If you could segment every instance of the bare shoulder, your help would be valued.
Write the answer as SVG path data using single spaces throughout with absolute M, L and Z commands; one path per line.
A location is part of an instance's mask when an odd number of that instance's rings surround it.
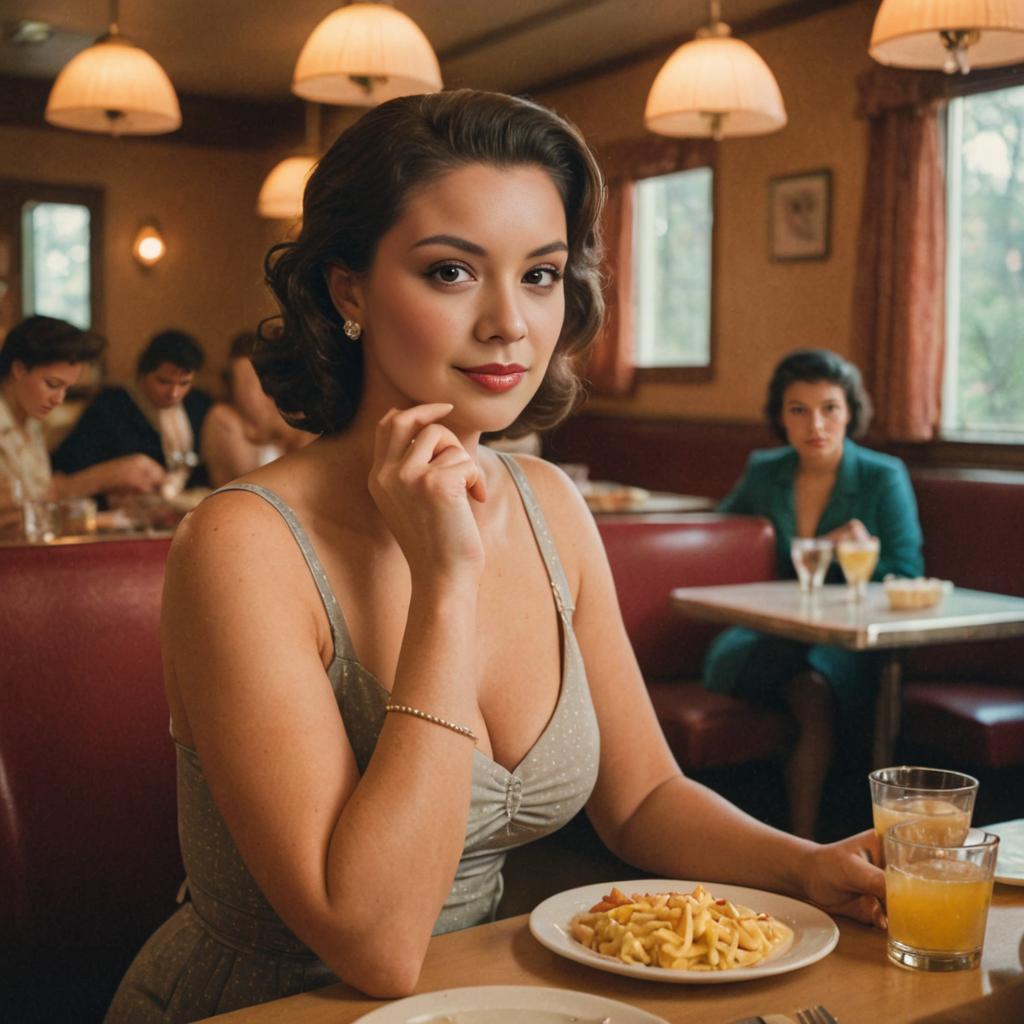
M 593 519 L 579 490 L 559 466 L 541 457 L 525 454 L 517 454 L 512 457 L 525 474 L 547 518 L 562 518 L 574 523 L 578 517 L 584 517 L 589 521 Z
M 557 465 L 537 456 L 517 454 L 513 458 L 523 471 L 540 506 L 566 570 L 571 574 L 582 571 L 592 557 L 595 549 L 602 546 L 594 520 L 579 489 Z
M 175 533 L 169 557 L 169 567 L 189 566 L 197 571 L 220 573 L 227 564 L 241 565 L 260 552 L 261 548 L 283 544 L 290 539 L 288 530 L 279 513 L 266 501 L 254 494 L 243 491 L 225 491 L 211 496 L 198 505 L 181 523 Z
M 223 402 L 216 402 L 209 410 L 203 420 L 203 433 L 222 431 L 240 432 L 242 428 L 242 420 L 237 411 L 230 404 Z
M 244 491 L 224 491 L 207 498 L 183 520 L 176 531 L 169 554 L 165 595 L 172 606 L 192 620 L 216 608 L 219 614 L 232 607 L 259 607 L 263 620 L 272 609 L 293 624 L 297 613 L 308 619 L 310 610 L 318 610 L 318 597 L 298 545 L 279 512 L 260 496 Z

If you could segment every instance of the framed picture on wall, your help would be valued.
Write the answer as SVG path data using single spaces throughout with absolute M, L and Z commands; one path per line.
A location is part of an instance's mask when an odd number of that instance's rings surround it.
M 770 256 L 775 261 L 818 260 L 827 258 L 830 250 L 831 202 L 832 176 L 830 169 L 823 169 L 803 173 L 771 178 L 769 184 L 769 210 Z

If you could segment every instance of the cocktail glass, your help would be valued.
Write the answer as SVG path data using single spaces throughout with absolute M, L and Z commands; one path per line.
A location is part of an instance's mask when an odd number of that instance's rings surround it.
M 834 545 L 832 541 L 822 538 L 795 538 L 791 541 L 790 550 L 792 561 L 798 577 L 800 588 L 803 593 L 811 594 L 820 589 L 833 556 Z
M 952 971 L 976 967 L 980 962 L 999 842 L 998 836 L 979 829 L 969 829 L 961 844 L 937 845 L 929 835 L 924 820 L 896 823 L 886 831 L 884 842 L 886 861 L 886 905 L 888 921 L 887 953 L 891 961 L 906 967 L 928 971 Z
M 939 845 L 956 845 L 962 842 L 969 829 L 979 781 L 972 776 L 957 771 L 911 766 L 898 766 L 874 770 L 869 775 L 874 827 L 881 841 L 891 826 L 908 821 L 920 822 L 920 833 Z
M 854 601 L 862 601 L 866 593 L 867 583 L 870 579 L 878 562 L 880 546 L 878 537 L 868 537 L 860 539 L 844 538 L 836 544 L 836 555 L 844 574 L 848 587 L 848 597 Z

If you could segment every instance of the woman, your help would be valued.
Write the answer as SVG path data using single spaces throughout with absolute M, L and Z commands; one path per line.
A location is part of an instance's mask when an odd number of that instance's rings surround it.
M 866 432 L 873 411 L 856 367 L 829 350 L 811 349 L 793 352 L 778 364 L 770 382 L 765 410 L 769 422 L 786 447 L 753 452 L 742 479 L 719 506 L 719 511 L 768 516 L 776 527 L 779 577 L 794 577 L 789 545 L 794 537 L 854 538 L 879 537 L 880 555 L 873 578 L 880 579 L 889 573 L 913 577 L 923 573 L 922 535 L 908 473 L 901 460 L 862 448 L 851 439 Z M 754 703 L 786 705 L 798 722 L 799 734 L 785 769 L 792 830 L 799 836 L 814 836 L 824 779 L 832 755 L 836 725 L 861 726 L 872 708 L 877 686 L 877 670 L 872 657 L 823 645 L 808 646 L 737 627 L 723 631 L 709 649 L 704 666 L 705 685 L 711 690 L 736 694 Z M 830 568 L 831 580 L 842 579 L 837 564 Z
M 870 921 L 884 886 L 871 833 L 824 848 L 770 830 L 680 774 L 658 728 L 617 610 L 615 590 L 592 516 L 569 480 L 548 462 L 499 454 L 480 444 L 481 433 L 520 434 L 564 417 L 578 391 L 571 363 L 590 343 L 601 319 L 595 234 L 603 187 L 593 158 L 575 129 L 533 102 L 493 94 L 460 91 L 394 100 L 370 111 L 337 139 L 308 182 L 300 236 L 272 250 L 268 271 L 284 323 L 257 360 L 264 384 L 291 421 L 323 436 L 209 498 L 180 526 L 169 559 L 163 634 L 167 688 L 179 758 L 180 828 L 192 899 L 143 949 L 114 1000 L 107 1021 L 184 1021 L 328 983 L 337 977 L 376 997 L 407 995 L 415 985 L 431 934 L 489 921 L 501 895 L 504 851 L 551 832 L 585 804 L 602 838 L 621 856 L 657 874 L 747 882 L 790 891 Z
M 37 500 L 91 495 L 106 491 L 147 492 L 158 487 L 163 478 L 163 469 L 142 455 L 118 459 L 71 474 L 53 474 L 47 450 L 42 421 L 55 408 L 64 402 L 68 389 L 77 384 L 86 364 L 98 358 L 106 343 L 103 338 L 55 318 L 35 315 L 24 320 L 8 333 L 0 350 L 0 506 L 22 500 Z
M 227 388 L 227 401 L 215 403 L 204 420 L 200 443 L 200 461 L 205 467 L 212 486 L 219 487 L 311 441 L 314 436 L 291 426 L 282 418 L 273 401 L 263 390 L 251 360 L 257 337 L 253 332 L 242 332 L 232 340 L 227 369 L 224 375 Z

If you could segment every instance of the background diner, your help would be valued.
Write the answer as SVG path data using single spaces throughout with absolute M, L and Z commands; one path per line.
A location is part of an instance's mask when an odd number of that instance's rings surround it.
M 725 0 L 721 15 L 766 62 L 784 103 L 769 132 L 720 138 L 666 135 L 644 114 L 654 79 L 676 47 L 709 20 L 702 5 L 626 4 L 438 5 L 398 1 L 434 46 L 444 84 L 528 95 L 578 124 L 607 179 L 605 325 L 586 367 L 587 401 L 556 427 L 516 441 L 571 469 L 593 508 L 628 634 L 662 730 L 681 769 L 767 824 L 832 841 L 872 824 L 867 777 L 874 702 L 853 708 L 804 763 L 811 796 L 794 791 L 793 754 L 816 725 L 782 696 L 756 701 L 741 687 L 709 685 L 708 659 L 729 640 L 721 627 L 672 610 L 672 589 L 791 580 L 772 509 L 730 499 L 754 452 L 785 446 L 763 411 L 774 368 L 797 349 L 825 349 L 859 370 L 876 410 L 862 450 L 907 467 L 921 551 L 894 570 L 994 594 L 1024 597 L 1020 512 L 1024 504 L 1024 376 L 1018 325 L 1024 321 L 1023 230 L 1013 211 L 1024 195 L 1024 59 L 954 75 L 881 66 L 867 54 L 879 0 L 794 4 L 763 0 Z M 276 309 L 264 281 L 263 255 L 297 230 L 295 201 L 268 214 L 270 175 L 287 159 L 320 156 L 365 110 L 361 100 L 301 99 L 288 91 L 302 43 L 337 3 L 255 4 L 121 4 L 119 29 L 162 64 L 176 90 L 181 126 L 152 135 L 63 128 L 44 114 L 57 73 L 107 28 L 105 5 L 73 0 L 60 15 L 32 0 L 14 0 L 0 46 L 0 293 L 0 339 L 39 314 L 87 332 L 57 401 L 26 411 L 16 384 L 32 366 L 0 370 L 0 644 L 0 750 L 14 809 L 0 824 L 0 872 L 16 880 L 0 906 L 0 952 L 11 967 L 12 1019 L 98 1021 L 141 942 L 172 913 L 183 872 L 175 832 L 175 786 L 158 636 L 165 559 L 175 524 L 211 490 L 308 444 L 313 436 L 284 422 L 251 367 L 253 332 Z M 1011 638 L 916 647 L 901 657 L 901 709 L 894 761 L 966 772 L 980 780 L 973 823 L 983 825 L 1024 817 L 1024 640 Z M 638 874 L 607 852 L 583 816 L 508 862 L 502 916 L 527 912 L 546 896 L 582 883 Z M 230 55 L 198 46 L 195 27 L 202 19 L 214 41 L 246 36 Z M 42 520 L 26 544 L 24 501 L 40 504 Z M 39 722 L 51 723 L 53 758 L 35 749 Z

